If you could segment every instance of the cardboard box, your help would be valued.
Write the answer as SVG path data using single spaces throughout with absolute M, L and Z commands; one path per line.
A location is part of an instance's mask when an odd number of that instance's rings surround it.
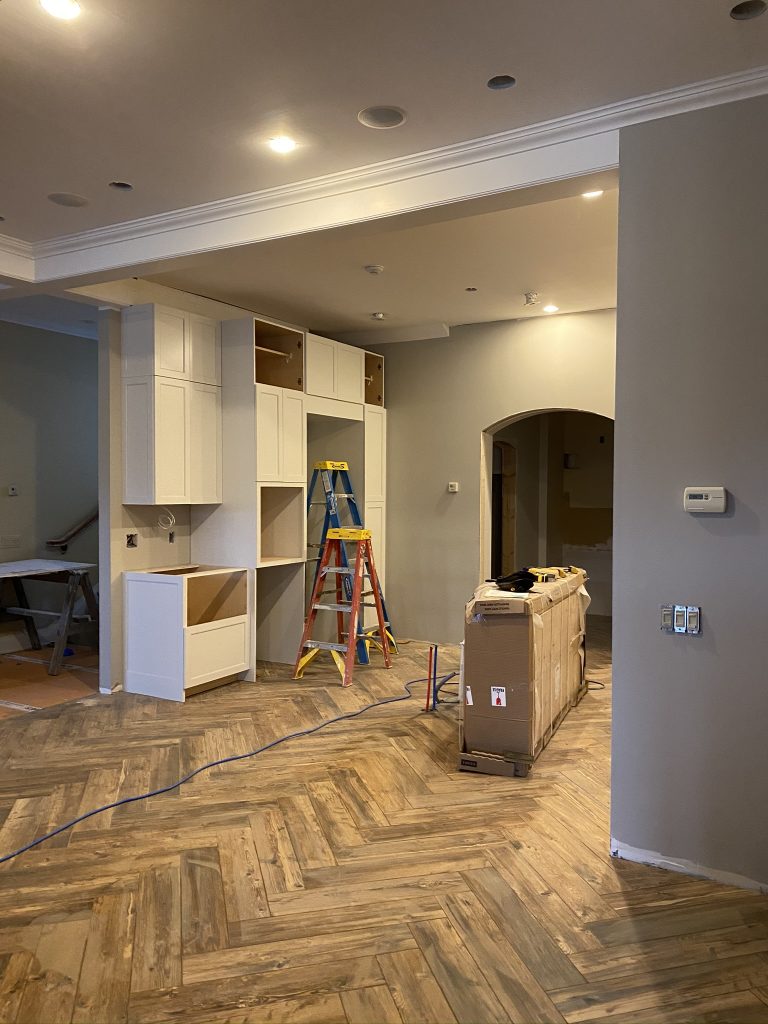
M 580 569 L 552 583 L 536 585 L 528 594 L 507 594 L 488 586 L 478 588 L 467 607 L 461 693 L 460 769 L 506 775 L 527 774 L 527 769 L 546 744 L 562 718 L 583 694 L 583 645 L 586 610 L 590 600 L 585 588 L 586 574 Z

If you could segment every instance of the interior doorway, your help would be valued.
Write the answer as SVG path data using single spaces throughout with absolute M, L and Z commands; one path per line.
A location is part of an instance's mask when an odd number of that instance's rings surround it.
M 495 577 L 532 565 L 577 565 L 588 571 L 592 615 L 611 616 L 613 452 L 613 420 L 594 414 L 569 409 L 532 414 L 500 426 L 492 435 L 491 510 L 491 576 Z

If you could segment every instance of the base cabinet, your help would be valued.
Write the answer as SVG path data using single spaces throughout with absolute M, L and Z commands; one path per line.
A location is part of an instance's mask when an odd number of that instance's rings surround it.
M 125 691 L 182 702 L 195 688 L 235 677 L 248 670 L 250 663 L 251 604 L 249 574 L 245 568 L 187 567 L 124 573 L 125 643 Z

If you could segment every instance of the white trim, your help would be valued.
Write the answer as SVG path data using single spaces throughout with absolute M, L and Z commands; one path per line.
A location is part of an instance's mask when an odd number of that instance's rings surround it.
M 35 259 L 34 244 L 11 236 L 0 234 L 0 275 L 19 281 L 33 282 L 35 278 Z M 8 286 L 0 286 L 4 288 Z
M 768 881 L 760 882 L 741 875 L 712 868 L 685 859 L 668 857 L 658 853 L 633 847 L 622 843 L 611 836 L 610 845 L 611 855 L 617 858 L 642 864 L 649 866 L 709 879 L 727 885 L 768 893 Z
M 629 125 L 768 93 L 768 65 L 607 105 L 563 117 L 445 147 L 219 201 L 35 243 L 0 238 L 0 258 L 4 253 L 19 273 L 5 271 L 0 259 L 0 274 L 42 282 L 122 268 L 137 268 L 148 262 L 241 245 L 422 209 L 460 200 L 616 167 L 618 163 L 618 130 Z

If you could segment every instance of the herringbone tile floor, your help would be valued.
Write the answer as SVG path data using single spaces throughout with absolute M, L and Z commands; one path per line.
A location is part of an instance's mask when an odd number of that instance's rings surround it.
M 608 753 L 610 688 L 591 692 L 565 721 L 527 781 L 457 773 L 455 708 L 428 715 L 420 710 L 420 685 L 413 700 L 383 708 L 242 762 L 219 767 L 166 795 L 97 816 L 0 868 L 0 1022 L 68 1022 L 407 1022 L 768 1021 L 768 898 L 611 859 L 608 847 Z M 125 695 L 89 698 L 0 724 L 0 854 L 9 851 L 92 806 L 165 784 L 206 760 L 251 749 L 279 736 L 399 691 L 400 681 L 424 675 L 425 647 L 404 646 L 391 672 L 360 668 L 353 689 L 341 690 L 335 671 L 317 667 L 297 684 L 283 670 L 267 669 L 262 685 L 236 684 L 178 706 Z M 608 680 L 607 662 L 593 641 L 591 677 Z

